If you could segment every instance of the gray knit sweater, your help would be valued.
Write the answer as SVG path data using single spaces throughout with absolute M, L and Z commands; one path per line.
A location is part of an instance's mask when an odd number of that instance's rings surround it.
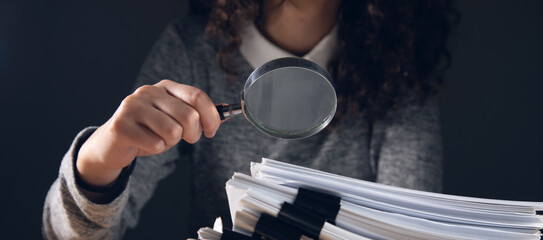
M 121 238 L 127 227 L 134 228 L 137 224 L 140 211 L 151 196 L 159 181 L 172 172 L 178 161 L 188 161 L 192 178 L 190 193 L 192 199 L 189 208 L 191 219 L 189 230 L 194 232 L 198 227 L 211 226 L 216 217 L 221 216 L 223 220 L 230 220 L 224 185 L 234 172 L 249 172 L 249 161 L 259 161 L 262 156 L 343 175 L 403 187 L 431 191 L 441 191 L 442 173 L 442 150 L 436 98 L 431 98 L 422 105 L 406 99 L 395 110 L 388 113 L 385 118 L 371 125 L 362 119 L 347 115 L 337 123 L 339 127 L 334 130 L 325 130 L 309 138 L 301 140 L 281 140 L 264 135 L 252 126 L 242 117 L 234 117 L 223 124 L 213 139 L 202 138 L 198 143 L 192 145 L 182 142 L 163 154 L 147 157 L 140 157 L 124 191 L 109 204 L 96 204 L 86 198 L 74 180 L 74 155 L 79 151 L 76 147 L 83 134 L 95 128 L 87 128 L 80 133 L 62 161 L 58 177 L 49 190 L 44 206 L 43 221 L 43 232 L 46 237 L 52 239 L 102 239 Z M 219 69 L 216 62 L 217 45 L 204 37 L 204 18 L 191 16 L 168 27 L 154 47 L 143 66 L 136 87 L 146 84 L 153 84 L 164 78 L 195 86 L 203 90 L 217 103 L 223 102 L 234 103 L 239 101 L 239 93 L 247 77 L 253 69 L 238 51 L 233 54 L 231 61 L 241 72 L 234 82 L 228 80 L 228 76 Z

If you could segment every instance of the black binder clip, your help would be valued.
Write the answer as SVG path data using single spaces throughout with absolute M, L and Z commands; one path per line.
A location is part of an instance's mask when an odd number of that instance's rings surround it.
M 296 227 L 302 231 L 306 235 L 310 237 L 315 239 L 319 239 L 320 233 L 326 221 L 326 219 L 304 208 L 298 207 L 286 202 L 282 206 L 278 214 L 277 218 L 288 224 Z
M 240 233 L 235 232 L 228 229 L 223 229 L 223 231 L 220 240 L 253 240 L 256 239 L 242 234 Z
M 259 236 L 263 239 L 278 240 L 299 240 L 303 235 L 301 230 L 282 221 L 268 214 L 262 213 L 256 225 L 254 230 L 253 239 L 258 238 Z
M 298 190 L 298 193 L 294 202 L 294 206 L 306 209 L 326 219 L 329 223 L 335 224 L 335 219 L 339 211 L 340 207 L 341 198 L 330 194 L 309 189 L 300 187 Z

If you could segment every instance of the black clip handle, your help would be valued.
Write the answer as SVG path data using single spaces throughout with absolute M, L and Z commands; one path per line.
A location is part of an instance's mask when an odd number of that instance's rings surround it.
M 241 104 L 217 104 L 216 107 L 219 114 L 221 120 L 225 120 L 231 117 L 242 113 L 242 109 Z

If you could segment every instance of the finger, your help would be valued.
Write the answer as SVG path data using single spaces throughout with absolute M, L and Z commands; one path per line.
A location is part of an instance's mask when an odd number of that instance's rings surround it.
M 164 139 L 168 147 L 174 145 L 182 138 L 190 143 L 195 143 L 200 139 L 202 131 L 202 127 L 200 119 L 200 114 L 192 107 L 182 100 L 173 96 L 163 87 L 144 85 L 136 90 L 133 95 L 141 102 L 148 103 L 157 110 L 137 111 L 146 114 L 136 117 L 141 120 L 139 122 L 146 126 L 151 130 Z M 163 118 L 168 115 L 172 120 Z M 177 125 L 173 124 L 171 121 L 177 122 Z M 159 114 L 155 111 L 160 111 L 163 113 Z
M 167 141 L 160 136 L 160 133 L 169 130 L 160 130 L 157 126 L 165 125 L 169 122 L 163 118 L 170 118 L 165 114 L 155 108 L 145 99 L 141 96 L 150 96 L 153 91 L 154 86 L 147 86 L 145 87 L 140 87 L 134 94 L 130 95 L 124 99 L 114 115 L 111 122 L 110 127 L 116 135 L 117 138 L 126 146 L 134 146 L 146 152 L 156 154 L 161 153 L 167 146 Z M 148 118 L 156 120 L 145 120 Z M 170 120 L 172 123 L 176 121 Z M 157 121 L 156 119 L 162 119 Z
M 150 104 L 142 111 L 137 111 L 136 122 L 137 122 L 144 126 L 158 136 L 163 140 L 167 148 L 168 148 L 178 143 L 181 139 L 184 131 L 184 127 L 178 122 L 170 116 L 164 112 L 158 109 L 154 105 Z
M 183 101 L 168 94 L 160 97 L 154 100 L 153 104 L 156 108 L 163 112 L 173 119 L 179 124 L 183 127 L 182 138 L 186 141 L 190 143 L 194 143 L 198 141 L 202 135 L 202 131 L 201 118 L 199 113 L 192 107 Z
M 219 115 L 213 102 L 206 93 L 199 89 L 191 86 L 187 85 L 180 84 L 169 80 L 163 80 L 155 85 L 163 88 L 171 95 L 185 102 L 197 111 L 200 117 L 201 126 L 202 126 L 205 136 L 209 138 L 214 136 L 217 130 L 221 123 Z
M 166 144 L 162 138 L 149 129 L 143 125 L 127 118 L 115 118 L 112 122 L 110 127 L 117 136 L 115 137 L 120 140 L 118 141 L 123 143 L 122 145 L 130 146 L 134 146 L 141 150 L 150 154 L 158 154 L 165 150 Z

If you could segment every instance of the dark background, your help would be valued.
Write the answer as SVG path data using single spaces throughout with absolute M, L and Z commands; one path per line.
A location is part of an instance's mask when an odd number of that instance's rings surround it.
M 2 235 L 23 239 L 37 239 L 41 237 L 40 225 L 44 198 L 50 185 L 56 177 L 60 161 L 76 133 L 86 126 L 99 125 L 107 120 L 124 97 L 129 94 L 140 66 L 150 48 L 167 23 L 188 13 L 187 1 L 176 0 L 62 1 L 10 1 L 0 0 L 0 124 L 3 128 L 0 135 L 1 180 L 2 185 L 0 209 Z M 479 1 L 461 0 L 457 4 L 462 17 L 461 23 L 451 37 L 452 66 L 448 71 L 441 99 L 441 111 L 445 156 L 445 193 L 505 199 L 543 201 L 542 182 L 543 116 L 540 110 L 542 82 L 543 56 L 543 1 L 536 0 L 514 1 Z M 128 232 L 126 239 L 175 238 L 183 240 L 188 233 L 185 229 L 187 218 L 184 214 L 186 179 L 184 169 L 179 169 L 160 185 L 155 196 L 143 211 L 139 227 Z

